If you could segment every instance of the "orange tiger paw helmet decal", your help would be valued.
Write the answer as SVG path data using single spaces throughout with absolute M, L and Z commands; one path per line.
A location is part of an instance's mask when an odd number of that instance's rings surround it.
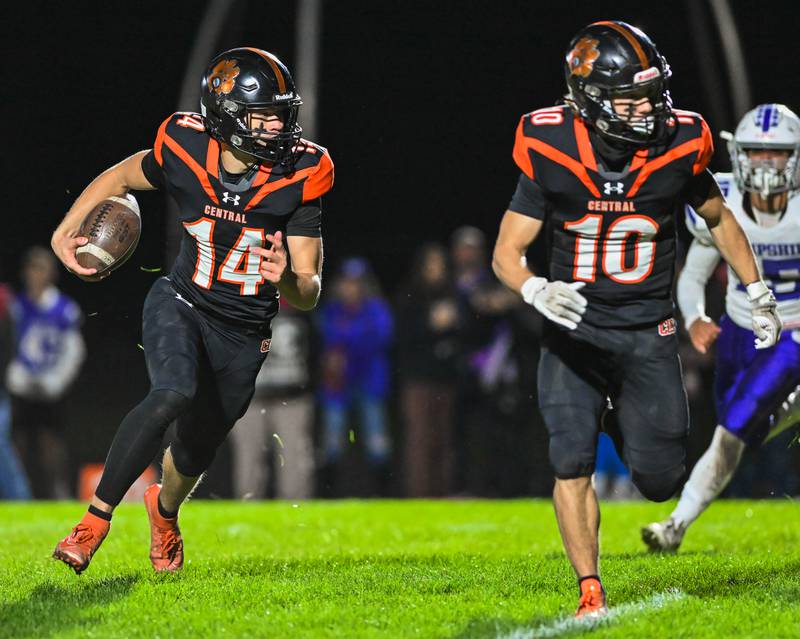
M 595 60 L 599 57 L 600 53 L 597 48 L 598 40 L 587 37 L 582 37 L 576 44 L 567 57 L 567 61 L 572 75 L 577 75 L 583 77 L 588 77 L 592 70 Z
M 208 84 L 213 92 L 217 94 L 227 94 L 231 92 L 235 84 L 235 78 L 239 75 L 240 71 L 235 60 L 221 60 L 214 68 L 208 78 Z

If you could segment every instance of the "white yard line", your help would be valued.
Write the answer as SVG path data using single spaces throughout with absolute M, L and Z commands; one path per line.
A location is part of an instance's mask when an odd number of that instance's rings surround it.
M 599 626 L 611 625 L 634 613 L 644 613 L 659 609 L 685 598 L 685 594 L 679 590 L 673 589 L 652 596 L 643 600 L 625 603 L 610 608 L 608 615 L 601 619 L 593 620 L 581 620 L 570 617 L 562 619 L 530 629 L 519 629 L 506 634 L 498 635 L 498 639 L 535 639 L 555 637 L 559 637 L 566 633 L 593 629 Z

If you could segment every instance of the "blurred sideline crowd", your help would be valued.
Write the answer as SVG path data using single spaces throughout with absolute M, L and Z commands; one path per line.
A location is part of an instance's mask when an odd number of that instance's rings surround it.
M 500 284 L 491 272 L 488 239 L 477 227 L 457 228 L 448 246 L 432 243 L 420 247 L 398 292 L 385 295 L 367 259 L 353 257 L 342 260 L 328 277 L 321 304 L 314 313 L 299 312 L 284 304 L 273 324 L 271 351 L 258 378 L 253 402 L 228 439 L 227 460 L 217 460 L 209 475 L 213 495 L 243 499 L 366 496 L 428 497 L 549 495 L 553 482 L 547 459 L 547 437 L 537 409 L 536 374 L 543 317 Z M 34 246 L 23 258 L 19 291 L 0 285 L 0 366 L 5 372 L 5 384 L 0 387 L 0 499 L 75 499 L 79 469 L 72 464 L 65 434 L 70 388 L 84 363 L 86 349 L 81 333 L 82 316 L 77 304 L 57 289 L 58 265 L 48 249 Z M 789 431 L 763 448 L 749 453 L 726 494 L 739 497 L 778 497 L 798 493 L 798 448 L 790 445 L 794 434 Z M 684 333 L 681 353 L 692 419 L 692 448 L 696 459 L 704 449 L 716 424 L 712 398 L 713 356 L 694 352 Z M 600 436 L 595 484 L 601 499 L 634 499 L 638 496 L 609 438 Z M 726 270 L 719 267 L 709 291 L 709 310 L 722 311 Z

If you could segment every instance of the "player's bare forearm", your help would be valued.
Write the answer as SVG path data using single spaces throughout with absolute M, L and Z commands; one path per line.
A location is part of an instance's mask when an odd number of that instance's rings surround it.
M 61 237 L 75 237 L 83 219 L 94 207 L 108 197 L 125 195 L 129 190 L 151 190 L 155 188 L 147 181 L 141 168 L 141 160 L 150 150 L 145 150 L 136 153 L 106 170 L 94 179 L 79 196 L 53 234 L 53 244 Z
M 523 283 L 533 275 L 527 266 L 526 253 L 528 248 L 541 230 L 542 221 L 508 210 L 503 217 L 494 250 L 492 264 L 494 272 L 500 281 L 513 291 L 519 293 Z
M 758 267 L 750 243 L 743 230 L 720 194 L 710 198 L 700 207 L 695 210 L 704 218 L 710 230 L 717 248 L 722 257 L 734 270 L 742 283 L 746 285 L 760 279 Z
M 287 268 L 278 286 L 281 296 L 285 298 L 288 303 L 301 310 L 311 310 L 316 306 L 321 292 L 321 278 L 319 274 L 301 273 L 297 273 Z
M 322 242 L 321 238 L 299 236 L 287 236 L 286 245 L 290 259 L 290 266 L 285 269 L 278 284 L 278 288 L 282 296 L 293 306 L 301 310 L 310 310 L 316 306 L 321 292 L 321 274 L 323 258 Z

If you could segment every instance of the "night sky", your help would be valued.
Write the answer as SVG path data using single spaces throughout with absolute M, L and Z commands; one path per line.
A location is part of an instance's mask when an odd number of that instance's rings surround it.
M 521 113 L 556 103 L 563 92 L 562 60 L 569 39 L 581 26 L 599 19 L 624 19 L 646 30 L 673 66 L 672 94 L 677 107 L 704 112 L 714 131 L 735 125 L 715 30 L 707 35 L 721 75 L 713 92 L 702 78 L 697 44 L 688 26 L 689 17 L 709 20 L 705 2 L 605 2 L 561 3 L 532 1 L 458 2 L 362 1 L 325 1 L 317 142 L 329 148 L 336 165 L 336 185 L 324 204 L 324 233 L 328 272 L 346 255 L 361 254 L 371 259 L 388 294 L 400 283 L 414 249 L 426 240 L 444 240 L 461 224 L 475 224 L 493 238 L 518 176 L 510 156 L 516 124 Z M 0 265 L 4 279 L 16 282 L 19 259 L 27 245 L 48 243 L 51 232 L 80 190 L 99 172 L 137 150 L 151 146 L 160 122 L 175 110 L 186 65 L 205 2 L 29 2 L 15 9 L 14 21 L 5 18 L 3 36 L 6 50 L 4 100 L 5 165 L 13 177 L 6 186 L 6 245 Z M 138 337 L 142 301 L 156 275 L 141 270 L 168 266 L 172 259 L 164 253 L 165 200 L 160 193 L 138 195 L 143 212 L 145 234 L 131 262 L 102 284 L 86 284 L 65 273 L 60 284 L 84 308 L 90 359 L 81 378 L 74 409 L 89 443 L 85 456 L 101 459 L 120 418 L 148 389 Z M 795 68 L 796 2 L 771 2 L 769 12 L 752 2 L 732 2 L 745 49 L 754 102 L 779 101 L 800 109 L 800 75 Z M 216 50 L 243 45 L 262 47 L 279 55 L 291 67 L 294 60 L 294 3 L 241 0 Z M 728 168 L 723 145 L 719 145 L 713 168 Z

